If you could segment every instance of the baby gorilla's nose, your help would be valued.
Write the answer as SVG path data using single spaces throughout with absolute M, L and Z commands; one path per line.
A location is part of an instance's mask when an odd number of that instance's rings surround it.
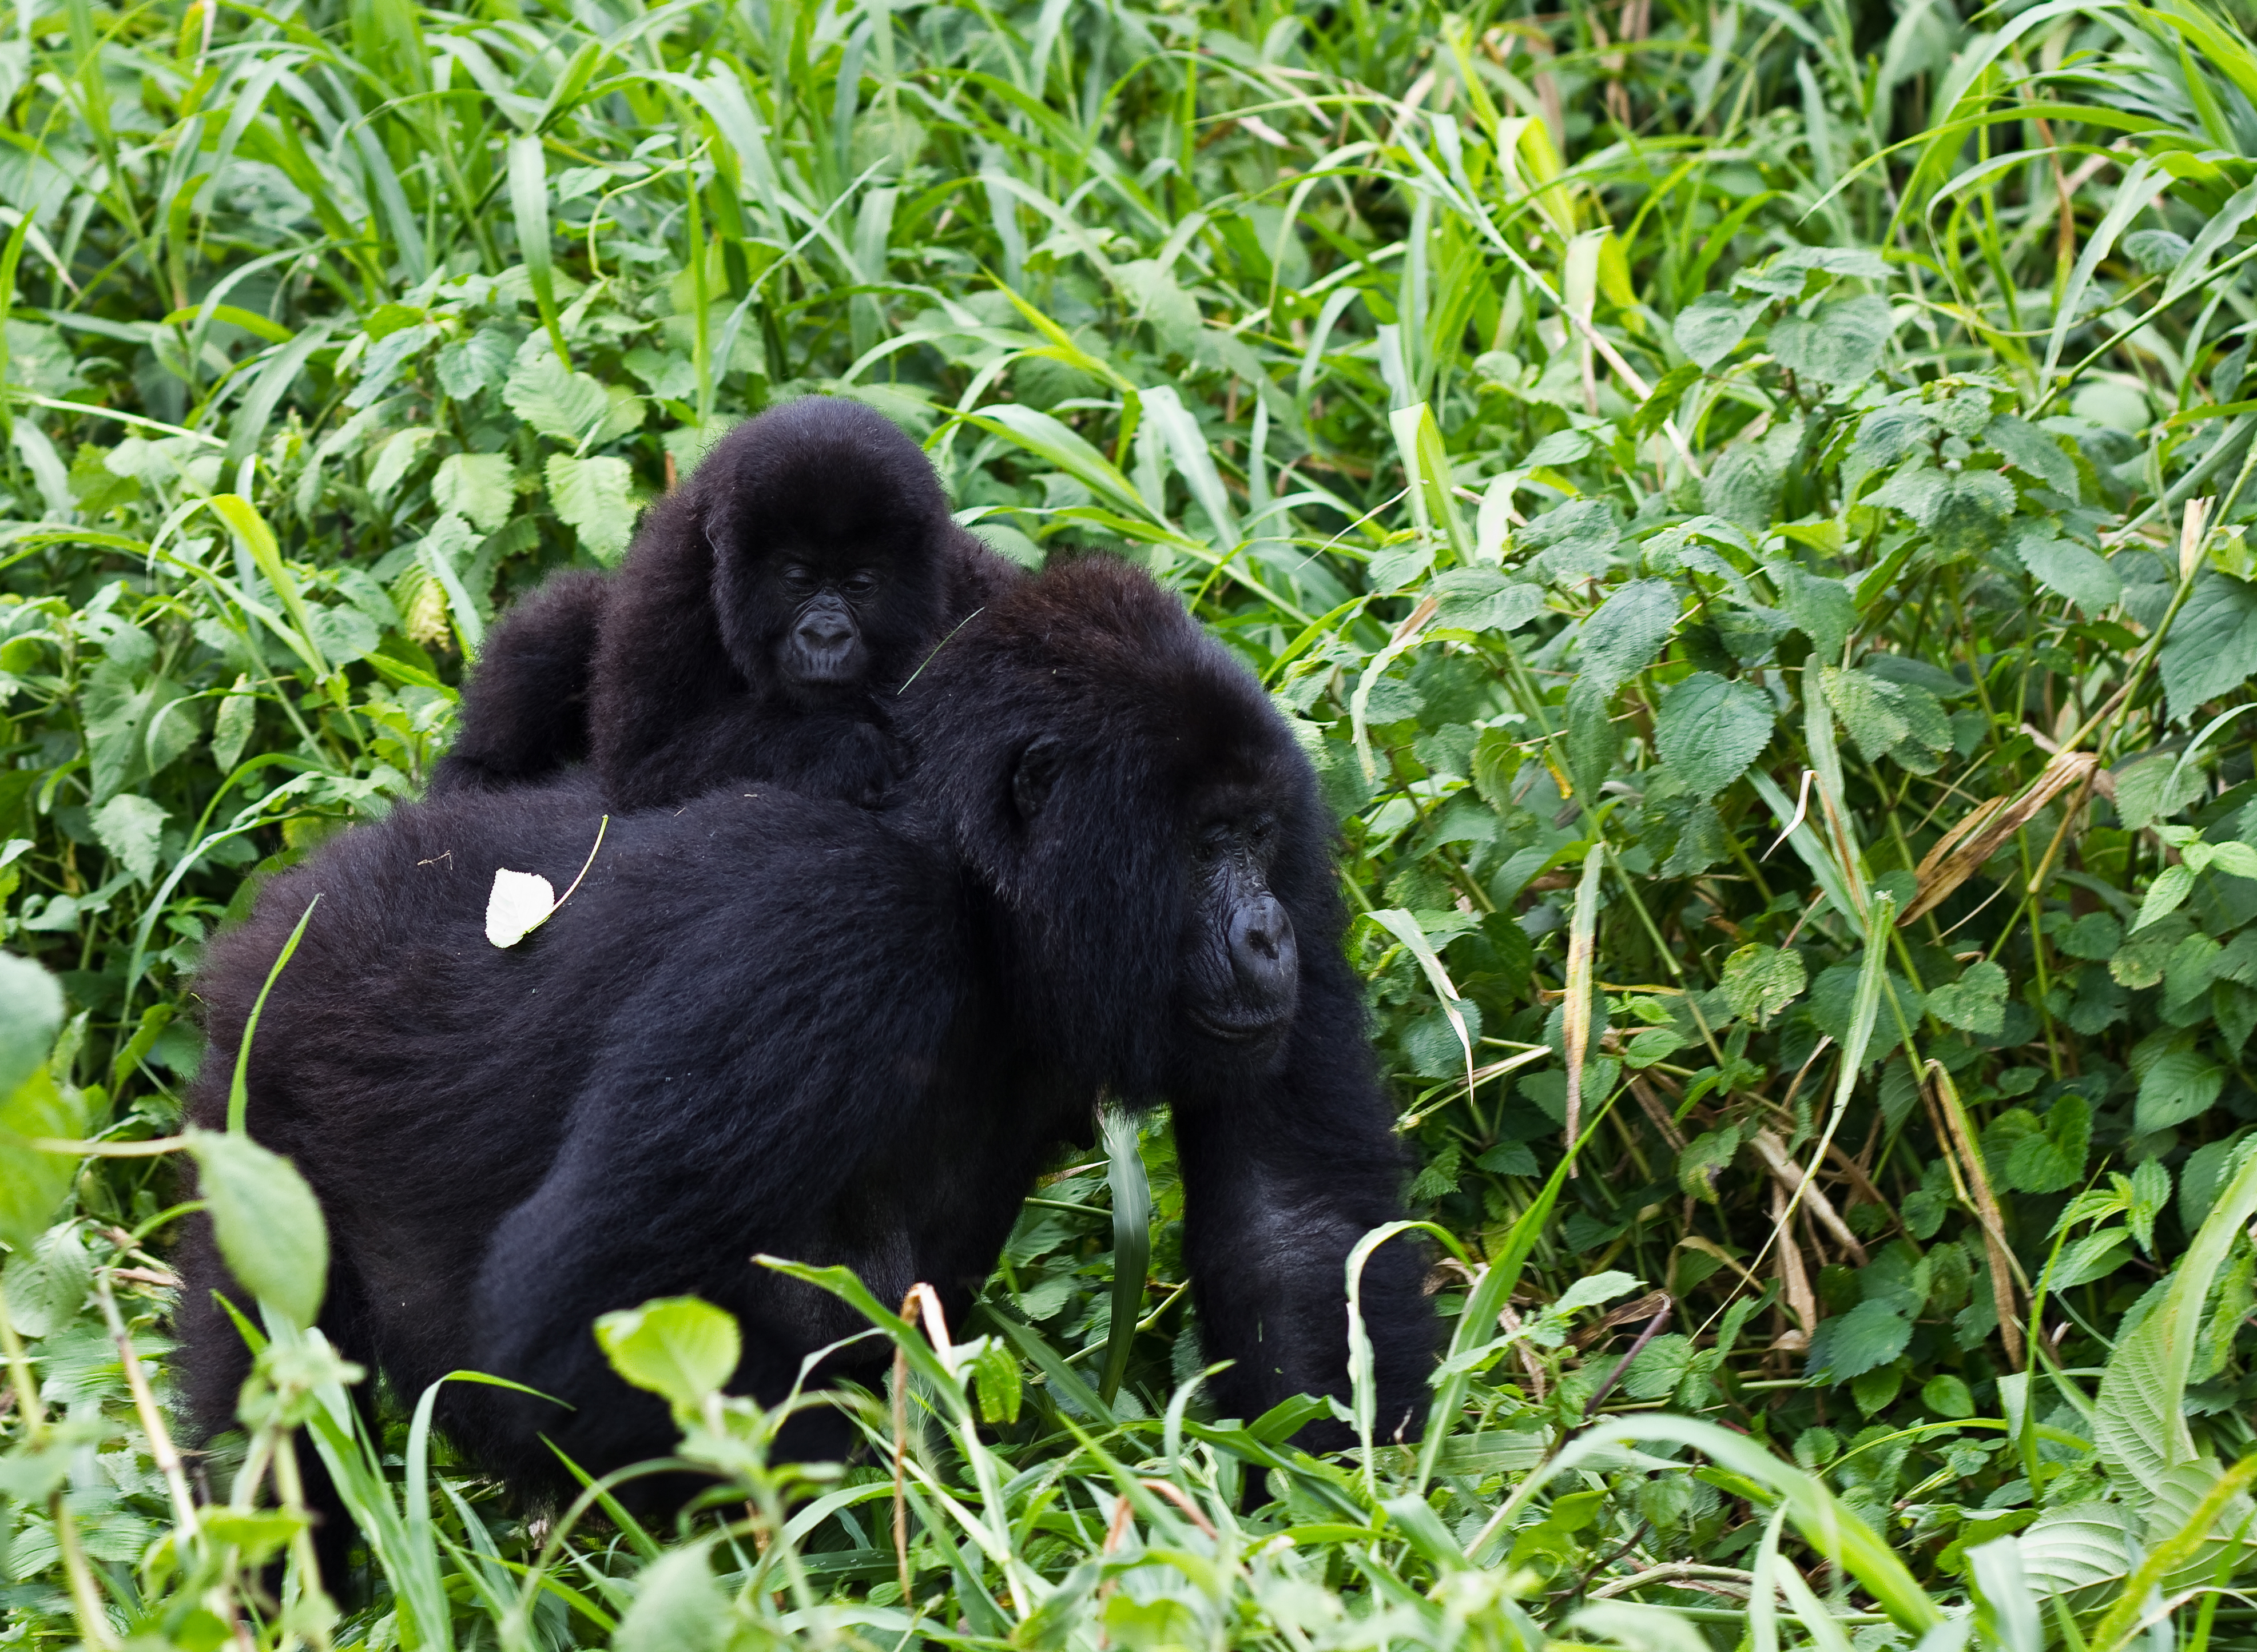
M 1298 954 L 1291 921 L 1281 903 L 1266 892 L 1236 906 L 1229 923 L 1228 947 L 1233 971 L 1243 992 L 1258 1004 L 1290 1000 L 1297 987 Z
M 845 615 L 831 610 L 821 610 L 803 618 L 796 629 L 796 637 L 802 646 L 813 653 L 823 653 L 836 652 L 846 646 L 854 636 L 853 627 Z

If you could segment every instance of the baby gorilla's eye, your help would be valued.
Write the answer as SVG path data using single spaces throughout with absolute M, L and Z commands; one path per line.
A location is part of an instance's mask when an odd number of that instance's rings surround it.
M 868 570 L 858 570 L 844 582 L 843 588 L 847 594 L 857 598 L 866 597 L 875 590 L 879 582 L 876 575 Z
M 780 580 L 786 589 L 795 594 L 803 594 L 814 589 L 817 582 L 811 571 L 804 566 L 794 564 L 783 567 L 780 571 Z

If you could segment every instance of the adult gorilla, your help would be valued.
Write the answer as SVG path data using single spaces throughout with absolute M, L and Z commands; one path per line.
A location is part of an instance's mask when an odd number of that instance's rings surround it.
M 1065 1143 L 1087 1140 L 1097 1094 L 1172 1103 L 1187 1202 L 1185 1248 L 1208 1356 L 1237 1362 L 1215 1385 L 1222 1410 L 1250 1417 L 1295 1393 L 1347 1393 L 1343 1260 L 1362 1233 L 1398 1215 L 1402 1160 L 1366 1041 L 1311 766 L 1256 684 L 1143 575 L 1097 557 L 1025 581 L 947 644 L 903 699 L 904 731 L 930 754 L 910 804 L 890 813 L 732 786 L 683 808 L 615 818 L 583 886 L 544 928 L 506 952 L 484 940 L 480 921 L 497 868 L 538 871 L 562 887 L 585 857 L 605 804 L 586 783 L 426 801 L 346 836 L 265 890 L 249 924 L 215 942 L 202 982 L 213 1047 L 191 1105 L 199 1123 L 218 1123 L 244 1017 L 288 930 L 316 893 L 324 900 L 266 1009 L 250 1069 L 249 1127 L 305 1171 L 329 1213 L 335 1261 L 323 1329 L 408 1395 L 458 1367 L 507 1376 L 576 1408 L 472 1384 L 443 1390 L 442 1417 L 480 1463 L 536 1495 L 569 1487 L 542 1434 L 591 1472 L 666 1452 L 673 1437 L 662 1408 L 609 1373 L 589 1329 L 596 1315 L 661 1295 L 696 1292 L 739 1315 L 746 1338 L 736 1387 L 774 1399 L 810 1351 L 860 1326 L 829 1296 L 752 1264 L 760 1251 L 854 1267 L 882 1301 L 928 1280 L 958 1316 L 991 1269 L 1030 1183 Z M 1365 1274 L 1383 1435 L 1415 1429 L 1434 1328 L 1412 1246 L 1380 1249 Z M 208 1424 L 224 1422 L 244 1368 L 238 1337 L 209 1303 L 228 1282 L 207 1242 L 186 1260 L 182 1320 L 192 1402 Z
M 877 803 L 904 773 L 908 753 L 890 727 L 887 703 L 949 631 L 1021 575 L 954 520 L 931 463 L 917 444 L 875 410 L 847 399 L 812 396 L 773 408 L 725 436 L 683 486 L 653 507 L 618 575 L 570 570 L 553 576 L 502 619 L 464 689 L 457 742 L 433 778 L 432 792 L 507 788 L 553 778 L 568 764 L 589 759 L 610 801 L 623 809 L 672 806 L 731 780 L 759 781 L 857 803 Z

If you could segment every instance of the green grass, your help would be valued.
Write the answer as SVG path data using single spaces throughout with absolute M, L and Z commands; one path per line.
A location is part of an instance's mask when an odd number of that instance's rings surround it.
M 1357 1645 L 1912 1646 L 1940 1612 L 2008 1652 L 2241 1642 L 2250 1405 L 2252 1031 L 2257 1028 L 2257 560 L 2249 375 L 2257 67 L 2239 20 L 2183 0 L 1992 11 L 1638 0 L 1547 12 L 1406 5 L 822 6 L 103 7 L 78 1 L 0 26 L 4 396 L 0 401 L 0 937 L 20 959 L 0 981 L 0 1644 L 713 1647 L 788 1635 L 1053 1646 Z M 1434 1300 L 1455 1327 L 1426 1447 L 1320 1464 L 1282 1447 L 1293 1419 L 1218 1419 L 1202 1407 L 1165 1125 L 1038 1190 L 974 1318 L 939 1347 L 901 1325 L 906 1599 L 894 1542 L 894 1400 L 867 1401 L 872 1454 L 841 1471 L 768 1463 L 775 1421 L 683 1370 L 659 1383 L 729 1490 L 679 1532 L 642 1533 L 600 1501 L 529 1522 L 448 1456 L 405 1394 L 358 1437 L 335 1367 L 282 1322 L 244 1433 L 170 1474 L 156 1435 L 176 1158 L 162 1151 L 200 1050 L 187 992 L 202 940 L 324 836 L 414 795 L 449 736 L 460 672 L 499 611 L 553 567 L 616 562 L 636 512 L 734 419 L 810 392 L 864 398 L 922 436 L 966 519 L 1024 562 L 1070 547 L 1133 556 L 1175 588 L 1296 717 L 1340 817 L 1354 951 L 1444 1263 Z M 331 1621 L 287 1506 L 308 1451 L 346 1476 L 372 1543 L 354 1606 Z M 1150 1196 L 1149 1256 L 1115 1290 L 1113 1190 Z

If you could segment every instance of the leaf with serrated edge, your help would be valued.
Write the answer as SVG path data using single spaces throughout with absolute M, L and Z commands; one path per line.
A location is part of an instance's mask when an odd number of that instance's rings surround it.
M 2169 1469 L 2197 1458 L 2183 1402 L 2208 1290 L 2235 1237 L 2257 1212 L 2257 1153 L 2246 1157 L 2188 1247 L 2161 1303 L 2118 1342 L 2103 1373 L 2092 1419 L 2095 1444 L 2116 1479 L 2136 1483 L 2152 1495 L 2160 1489 Z
M 1656 738 L 1664 764 L 1697 796 L 1711 797 L 1737 779 L 1771 742 L 1774 713 L 1769 698 L 1752 685 L 1703 672 L 1688 676 L 1669 692 L 1656 719 Z

